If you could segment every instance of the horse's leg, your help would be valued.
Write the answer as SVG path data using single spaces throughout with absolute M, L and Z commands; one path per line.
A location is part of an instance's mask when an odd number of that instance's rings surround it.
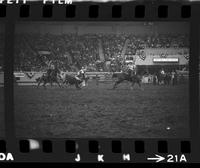
M 61 89 L 61 86 L 59 82 L 57 80 L 56 82 Z
M 159 79 L 159 85 L 161 85 L 162 81 L 162 79 Z
M 132 81 L 131 85 L 131 89 L 132 91 L 135 83 L 135 82 L 136 81 Z
M 65 78 L 62 82 L 63 87 L 66 83 L 67 86 L 67 82 Z
M 62 88 L 63 86 L 63 89 L 65 84 L 63 80 L 61 80 Z
M 61 80 L 62 87 L 64 87 L 65 81 L 63 80 Z
M 81 89 L 78 83 L 75 83 L 75 85 L 77 89 Z
M 119 80 L 117 81 L 116 81 L 113 87 L 114 90 L 116 88 L 118 84 L 119 84 L 124 80 Z
M 137 82 L 141 90 L 143 91 L 144 89 L 141 84 L 141 81 L 139 79 Z
M 86 82 L 86 86 L 88 86 L 88 79 L 84 82 Z
M 46 81 L 44 81 L 43 86 L 46 90 Z
M 41 81 L 39 80 L 37 87 L 37 89 L 40 85 Z
M 66 84 L 66 87 L 70 86 L 69 82 L 66 80 L 65 80 L 64 84 Z
M 160 77 L 159 81 L 159 85 L 162 85 L 162 79 Z

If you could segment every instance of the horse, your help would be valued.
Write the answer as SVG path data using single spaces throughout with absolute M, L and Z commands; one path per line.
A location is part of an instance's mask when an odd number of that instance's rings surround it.
M 159 72 L 160 73 L 157 73 L 156 77 L 157 75 L 158 85 L 165 84 L 165 78 L 166 74 L 163 74 Z
M 88 77 L 84 77 L 79 79 L 73 76 L 67 74 L 66 73 L 63 81 L 63 84 L 76 85 L 74 86 L 78 89 L 81 89 L 81 86 L 82 82 L 85 82 L 83 81 L 87 82 L 89 78 Z
M 47 74 L 44 74 L 40 77 L 36 79 L 37 84 L 38 82 L 37 88 L 39 87 L 41 83 L 43 83 L 43 87 L 46 88 L 46 84 L 49 83 L 50 83 L 51 86 L 51 88 L 54 82 L 61 88 L 61 86 L 59 82 L 60 76 L 59 78 L 58 71 L 56 70 L 52 70 L 51 73 Z
M 127 81 L 131 82 L 132 83 L 131 88 L 132 90 L 134 85 L 136 82 L 143 91 L 143 89 L 141 87 L 141 78 L 140 76 L 135 74 L 131 75 L 124 72 L 121 73 L 114 73 L 112 76 L 112 78 L 117 78 L 117 81 L 114 83 L 113 88 L 114 89 L 116 89 L 117 85 L 121 83 L 126 80 Z
M 85 81 L 85 85 L 88 86 L 88 80 L 91 79 L 87 76 L 84 76 L 83 80 Z
M 170 73 L 166 73 L 165 77 L 164 78 L 164 83 L 165 85 L 169 85 L 171 81 L 172 78 Z
M 169 85 L 171 80 L 171 76 L 170 73 L 166 73 L 164 74 L 158 73 L 157 76 L 158 81 L 158 85 L 164 84 L 165 85 Z

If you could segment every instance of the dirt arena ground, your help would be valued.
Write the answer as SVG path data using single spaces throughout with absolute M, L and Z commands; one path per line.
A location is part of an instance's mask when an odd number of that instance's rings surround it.
M 5 135 L 5 130 L 4 115 L 4 93 L 3 95 L 4 91 L 4 88 L 2 87 L 0 87 L 0 137 L 4 137 Z
M 18 137 L 36 137 L 67 138 L 168 138 L 189 137 L 189 102 L 188 104 L 189 95 L 188 86 L 184 84 L 176 86 L 154 86 L 150 84 L 143 85 L 144 91 L 140 90 L 138 86 L 136 85 L 133 90 L 130 90 L 130 86 L 126 83 L 120 85 L 116 90 L 112 90 L 112 84 L 105 84 L 101 83 L 98 87 L 94 83 L 90 82 L 88 86 L 80 90 L 76 90 L 74 86 L 64 88 L 60 88 L 56 86 L 52 87 L 48 86 L 46 90 L 42 87 L 37 89 L 36 86 L 15 86 L 15 115 L 16 133 Z

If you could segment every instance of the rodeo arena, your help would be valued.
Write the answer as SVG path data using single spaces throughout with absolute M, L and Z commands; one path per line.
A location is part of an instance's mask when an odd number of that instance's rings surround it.
M 164 22 L 104 23 L 91 22 L 89 23 L 42 23 L 18 23 L 16 27 L 15 46 L 14 81 L 14 94 L 16 134 L 21 137 L 84 138 L 92 137 L 97 138 L 167 138 L 189 137 L 189 91 L 188 84 L 189 72 L 189 31 L 187 23 Z M 3 71 L 0 75 L 1 84 L 3 82 Z

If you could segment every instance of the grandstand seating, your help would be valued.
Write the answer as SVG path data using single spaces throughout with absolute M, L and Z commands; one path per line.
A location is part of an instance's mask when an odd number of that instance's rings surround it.
M 118 62 L 112 58 L 118 58 L 118 61 L 120 61 L 123 48 L 127 39 L 129 40 L 128 45 L 126 49 L 125 54 L 135 54 L 137 49 L 152 48 L 176 48 L 189 47 L 189 43 L 187 35 L 178 35 L 162 34 L 155 36 L 136 36 L 132 34 L 84 34 L 80 35 L 76 34 L 67 34 L 57 35 L 48 33 L 43 35 L 39 34 L 24 34 L 16 35 L 15 56 L 15 71 L 44 71 L 47 67 L 48 63 L 52 60 L 56 62 L 59 68 L 63 71 L 74 71 L 75 69 L 79 69 L 83 66 L 90 66 L 90 69 L 94 71 L 99 71 L 104 67 L 100 68 L 96 65 L 100 62 L 99 49 L 100 47 L 99 42 L 101 42 L 101 46 L 103 50 L 105 61 L 110 61 Z M 44 54 L 46 50 L 51 54 Z M 44 51 L 43 53 L 40 51 Z

